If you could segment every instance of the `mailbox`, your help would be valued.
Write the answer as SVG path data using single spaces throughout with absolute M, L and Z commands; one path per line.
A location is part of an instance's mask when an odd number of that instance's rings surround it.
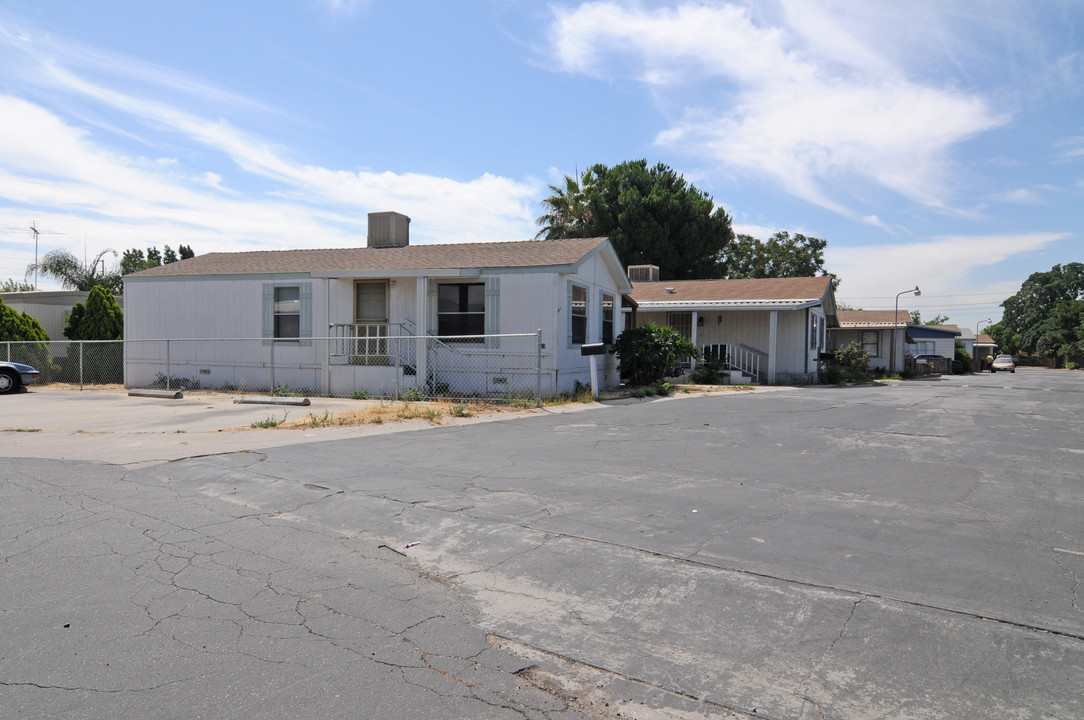
M 581 356 L 589 356 L 602 355 L 606 354 L 607 350 L 605 343 L 594 343 L 590 344 L 581 344 Z

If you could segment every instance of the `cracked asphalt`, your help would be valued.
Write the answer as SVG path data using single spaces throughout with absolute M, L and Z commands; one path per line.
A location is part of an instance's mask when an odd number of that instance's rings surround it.
M 853 388 L 798 388 L 557 409 L 502 421 L 374 435 L 358 429 L 252 432 L 224 441 L 222 433 L 142 434 L 137 444 L 118 433 L 0 433 L 0 718 L 675 718 L 1084 718 L 1084 441 L 1084 374 L 1022 369 L 1014 373 Z M 0 428 L 18 428 L 36 393 L 0 399 Z M 139 404 L 140 412 L 175 412 L 163 401 Z

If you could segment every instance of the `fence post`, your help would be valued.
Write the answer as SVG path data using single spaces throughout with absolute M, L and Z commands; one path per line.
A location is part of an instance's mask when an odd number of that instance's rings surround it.
M 401 388 L 401 335 L 397 335 L 395 339 L 395 395 L 397 401 L 399 397 Z M 400 325 L 400 330 L 398 330 L 401 334 L 402 330 Z
M 6 351 L 7 355 L 6 360 L 7 362 L 11 362 L 11 342 L 9 341 L 5 343 L 6 347 Z
M 270 344 L 270 377 L 271 385 L 269 394 L 274 395 L 276 386 L 275 383 L 275 362 L 274 357 L 275 343 L 273 338 Z
M 168 338 L 166 341 L 166 371 L 167 369 L 166 378 L 167 378 L 166 389 L 171 391 L 171 342 Z
M 79 382 L 81 392 L 84 388 L 83 387 L 84 378 L 83 380 L 83 367 L 84 349 L 85 341 L 78 341 L 79 351 Z
M 536 406 L 541 409 L 541 389 L 542 367 L 542 330 L 538 328 L 536 342 L 537 359 L 536 366 Z

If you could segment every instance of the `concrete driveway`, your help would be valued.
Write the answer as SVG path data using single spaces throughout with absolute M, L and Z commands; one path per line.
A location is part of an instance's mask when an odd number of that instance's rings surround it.
M 859 718 L 1084 717 L 1084 621 L 1079 578 L 1084 577 L 1084 497 L 1081 484 L 1084 373 L 1022 371 L 874 387 L 789 389 L 763 394 L 676 398 L 412 433 L 347 438 L 138 466 L 16 458 L 4 462 L 0 541 L 7 582 L 0 584 L 0 682 L 19 717 L 338 717 Z

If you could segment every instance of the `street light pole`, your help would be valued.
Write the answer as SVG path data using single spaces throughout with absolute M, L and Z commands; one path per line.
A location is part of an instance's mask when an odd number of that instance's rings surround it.
M 989 319 L 982 320 L 977 323 L 976 328 L 976 338 L 978 335 L 980 326 L 984 323 L 988 323 L 992 322 L 992 318 L 987 318 Z
M 898 313 L 899 297 L 904 294 L 909 294 L 913 293 L 916 296 L 920 296 L 921 292 L 917 284 L 915 288 L 903 291 L 896 294 L 895 301 L 895 308 L 893 317 L 892 336 L 890 363 L 890 374 L 894 375 L 896 352 L 896 331 L 898 324 Z

